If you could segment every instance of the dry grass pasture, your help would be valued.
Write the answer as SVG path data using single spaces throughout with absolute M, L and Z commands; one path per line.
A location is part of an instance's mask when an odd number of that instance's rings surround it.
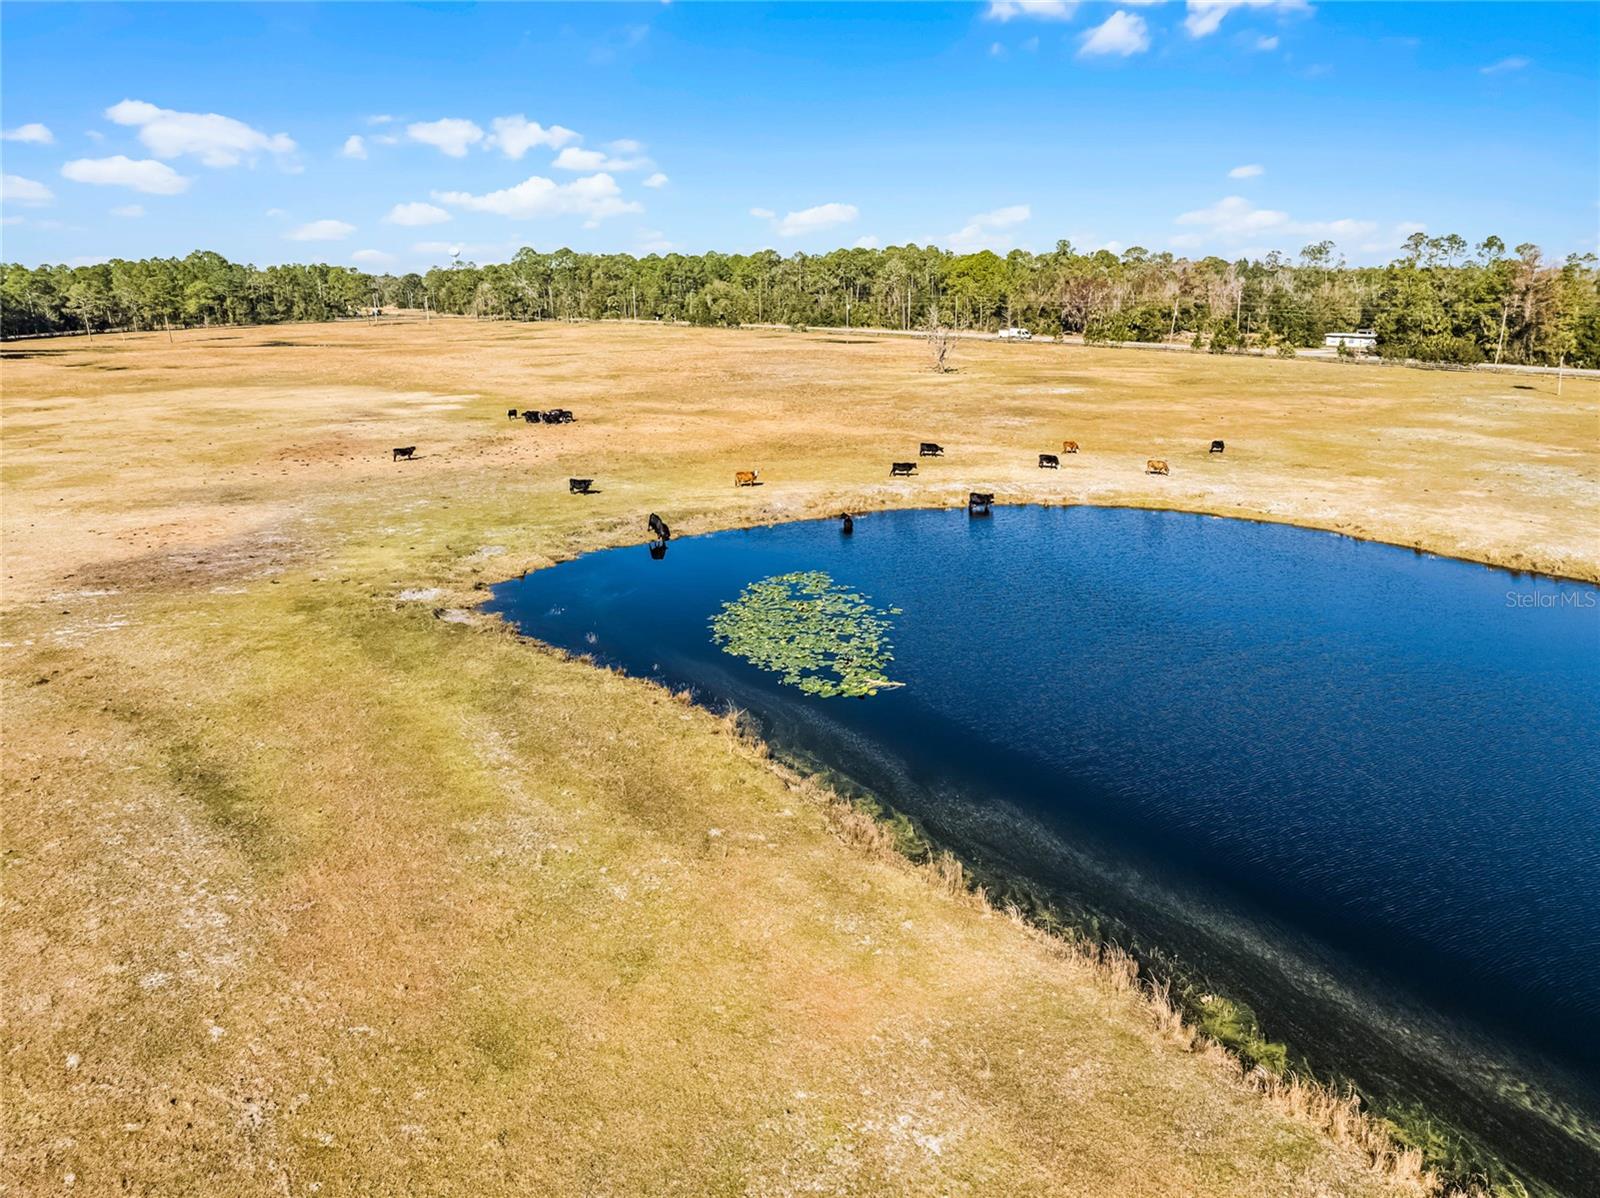
M 1379 1195 L 1422 1190 L 1282 1103 L 1265 1100 L 1114 976 L 887 855 L 808 783 L 775 768 L 728 724 L 655 688 L 527 644 L 471 610 L 484 585 L 593 547 L 643 541 L 650 510 L 684 533 L 840 511 L 957 502 L 975 487 L 1004 500 L 1155 505 L 1292 521 L 1507 565 L 1600 579 L 1596 383 L 1481 375 L 1029 345 L 959 344 L 952 375 L 933 376 L 919 341 L 861 334 L 396 321 L 8 343 L 3 363 L 4 1083 L 5 1192 L 19 1194 L 788 1194 Z M 928 438 L 949 455 L 892 484 L 887 466 Z M 533 428 L 504 414 L 528 406 L 573 408 L 575 425 Z M 1084 447 L 1053 473 L 1034 464 L 1068 437 Z M 599 495 L 568 495 L 572 474 L 596 477 Z M 765 486 L 734 490 L 738 468 L 760 468 Z M 1147 457 L 1168 459 L 1170 477 L 1144 476 Z

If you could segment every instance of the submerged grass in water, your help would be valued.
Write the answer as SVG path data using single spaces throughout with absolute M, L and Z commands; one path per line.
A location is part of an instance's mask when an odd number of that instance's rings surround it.
M 824 571 L 779 574 L 750 584 L 710 620 L 713 640 L 726 652 L 781 676 L 784 683 L 820 697 L 871 695 L 884 688 L 902 685 L 883 676 L 894 655 L 887 635 L 895 609 L 876 608 L 864 596 L 841 587 Z

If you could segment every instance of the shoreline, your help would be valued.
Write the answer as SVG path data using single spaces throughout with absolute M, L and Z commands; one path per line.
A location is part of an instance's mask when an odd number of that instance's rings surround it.
M 1294 528 L 1411 552 L 1443 560 L 1478 566 L 1516 576 L 1564 583 L 1600 587 L 1600 562 L 1590 574 L 1570 574 L 1543 567 L 1511 565 L 1491 557 L 1452 552 L 1367 534 L 1351 532 L 1306 520 L 1209 508 L 1123 502 L 1100 503 L 1087 500 L 1053 500 L 1041 498 L 1000 498 L 997 492 L 993 508 L 1084 508 L 1160 512 Z M 821 515 L 822 509 L 832 510 L 837 504 L 813 503 L 814 512 L 802 512 L 779 519 L 739 518 L 715 526 L 674 533 L 675 539 L 691 536 L 706 536 L 789 523 L 835 520 L 837 515 Z M 565 554 L 548 556 L 543 563 L 483 585 L 492 587 L 594 552 L 653 543 L 648 537 L 593 544 Z M 964 500 L 947 503 L 913 502 L 851 507 L 852 516 L 897 512 L 958 510 L 966 506 Z M 482 602 L 481 598 L 470 601 L 473 607 Z
M 1244 1011 L 1247 1034 L 1240 1040 L 1210 1038 L 1200 1029 L 1206 1013 L 1190 999 L 1200 976 L 1172 946 L 1127 947 L 1113 934 L 1096 934 L 1091 927 L 1098 917 L 1087 910 L 1074 916 L 1046 886 L 1043 902 L 1035 892 L 1040 885 L 1024 873 L 1007 873 L 1005 866 L 985 865 L 960 846 L 930 831 L 924 821 L 825 760 L 808 758 L 805 751 L 744 732 L 774 769 L 798 775 L 836 802 L 873 820 L 901 857 L 915 868 L 950 859 L 981 903 L 1001 906 L 1040 934 L 1079 950 L 1085 948 L 1131 964 L 1152 1007 L 1152 1017 L 1164 1025 L 1174 1019 L 1229 1057 L 1241 1074 L 1316 1095 L 1329 1104 L 1347 1101 L 1360 1092 L 1335 1068 L 1328 1074 L 1305 1070 L 1305 1058 L 1292 1039 L 1278 1046 L 1268 1041 L 1273 1017 L 1270 1008 L 1255 1012 L 1225 994 L 1217 996 L 1224 1008 Z M 1507 573 L 1576 586 L 1592 586 L 1588 579 L 1538 572 L 1353 534 L 1297 521 L 1139 504 L 1032 501 L 996 503 L 996 507 L 1085 508 L 1155 512 L 1298 528 Z M 1441 1143 L 1441 1127 L 1468 1146 L 1466 1160 L 1478 1163 L 1499 1159 L 1435 1109 L 1417 1105 L 1399 1108 L 1392 1102 L 1373 1106 L 1362 1096 L 1354 1107 L 1399 1154 L 1411 1143 Z M 491 622 L 538 650 L 572 658 L 652 687 L 667 685 L 522 632 L 503 615 L 495 613 Z M 1420 1157 L 1425 1168 L 1442 1170 L 1439 1194 L 1473 1193 L 1478 1174 L 1459 1158 L 1434 1152 Z M 799 515 L 780 521 L 747 520 L 678 537 L 706 537 L 781 524 L 832 521 L 833 517 Z M 714 717 L 739 719 L 730 702 L 690 689 L 691 702 Z M 587 548 L 523 572 L 522 576 L 594 553 L 645 545 L 649 541 L 628 542 Z M 859 509 L 855 513 L 958 510 L 962 506 L 912 503 Z M 1261 1049 L 1285 1051 L 1289 1064 L 1277 1072 L 1258 1063 Z M 478 604 L 514 576 L 487 585 L 474 600 Z M 944 879 L 949 870 L 941 864 L 934 877 Z

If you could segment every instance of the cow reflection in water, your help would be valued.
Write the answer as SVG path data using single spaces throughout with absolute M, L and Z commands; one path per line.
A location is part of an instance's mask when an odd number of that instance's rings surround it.
M 649 546 L 651 556 L 653 560 L 662 560 L 666 554 L 667 545 L 671 537 L 670 529 L 658 514 L 652 512 L 648 519 L 648 528 L 655 539 Z

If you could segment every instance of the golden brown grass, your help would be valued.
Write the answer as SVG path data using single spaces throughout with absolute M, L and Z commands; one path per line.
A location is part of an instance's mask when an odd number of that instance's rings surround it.
M 639 541 L 651 509 L 684 532 L 840 510 L 956 500 L 971 486 L 1013 499 L 1142 503 L 1292 520 L 1468 556 L 1596 579 L 1596 385 L 1477 376 L 1036 346 L 959 345 L 949 377 L 928 373 L 921 344 L 885 338 L 607 326 L 512 326 L 446 321 L 214 331 L 7 345 L 3 381 L 5 1162 L 13 1192 L 146 1193 L 755 1193 L 1378 1194 L 1420 1190 L 1410 1169 L 1319 1098 L 1267 1100 L 1132 981 L 1123 965 L 1048 939 L 969 896 L 949 861 L 938 884 L 890 854 L 876 827 L 764 758 L 733 727 L 652 687 L 528 645 L 471 611 L 476 586 L 599 545 Z M 945 442 L 951 457 L 891 486 L 887 464 L 923 438 Z M 573 407 L 577 425 L 529 429 L 505 408 Z M 1033 462 L 1068 436 L 1085 447 L 1052 473 Z M 597 477 L 601 495 L 567 496 L 567 474 Z M 765 487 L 734 491 L 733 469 L 759 466 Z M 1148 456 L 1171 460 L 1170 479 L 1141 473 Z M 391 464 L 388 448 L 412 443 L 419 460 Z

